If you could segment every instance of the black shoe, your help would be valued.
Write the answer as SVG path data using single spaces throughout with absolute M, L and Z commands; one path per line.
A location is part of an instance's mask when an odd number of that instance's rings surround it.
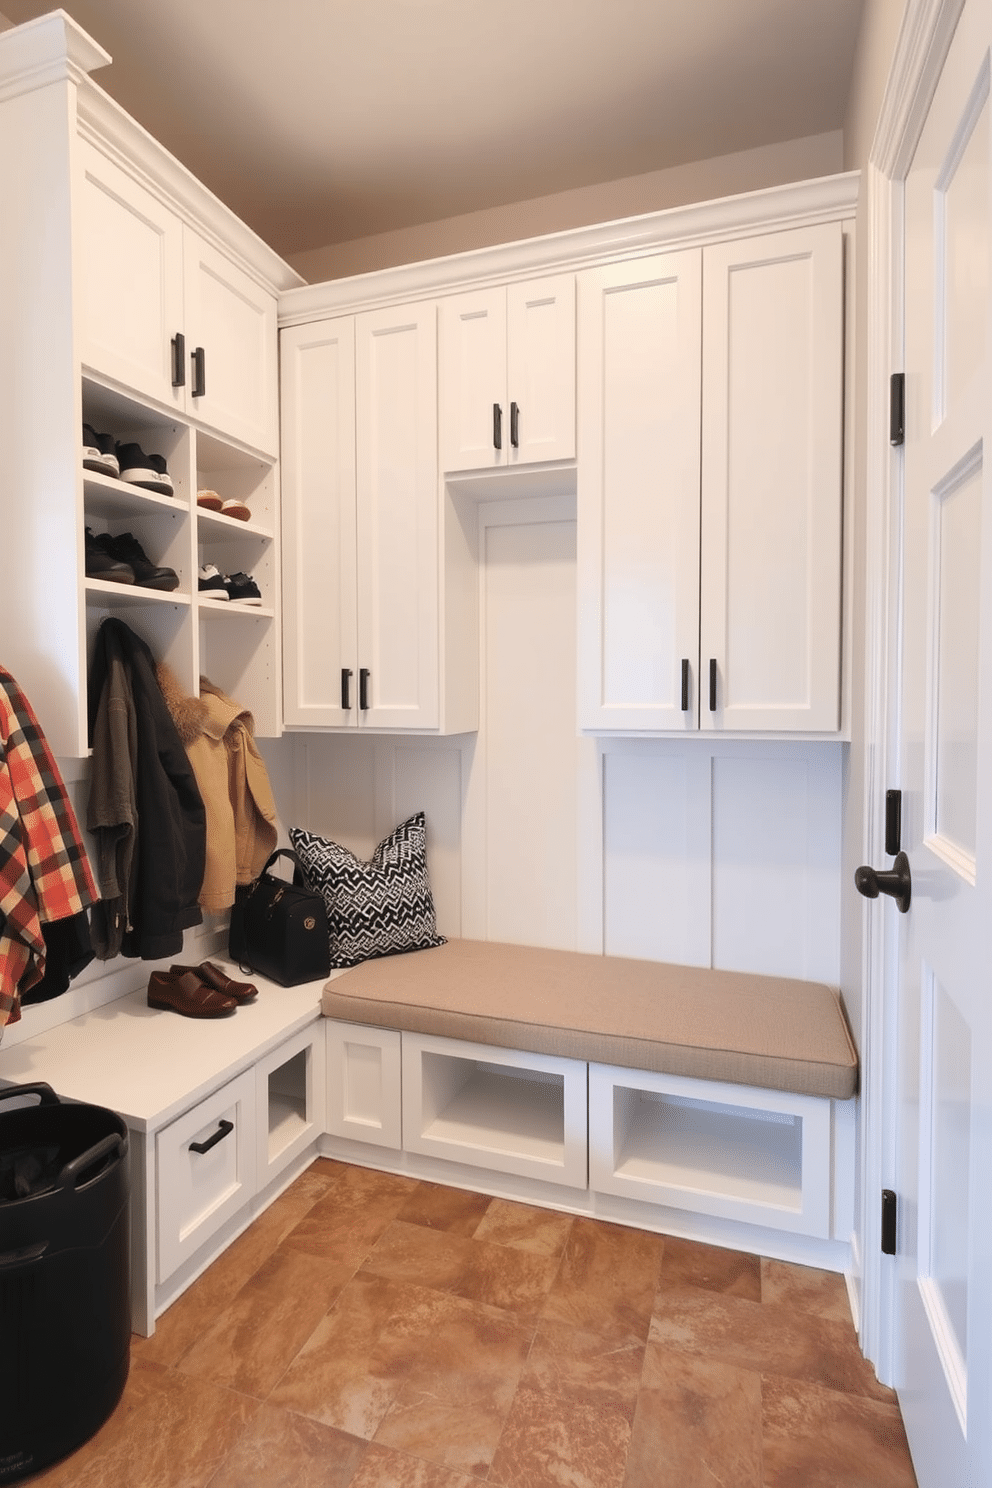
M 116 450 L 120 471 L 120 479 L 143 488 L 171 496 L 174 492 L 172 480 L 168 473 L 165 458 L 158 454 L 145 454 L 137 443 L 117 443 Z
M 231 602 L 239 602 L 250 605 L 260 606 L 262 602 L 261 594 L 252 576 L 239 571 L 227 577 L 225 581 L 225 586 Z
M 135 572 L 129 563 L 116 558 L 108 552 L 105 543 L 108 533 L 95 538 L 90 528 L 85 528 L 85 576 L 117 583 L 131 585 L 135 583 Z
M 203 597 L 227 602 L 230 598 L 227 588 L 228 581 L 217 569 L 214 564 L 207 564 L 200 567 L 198 571 L 198 593 Z
M 137 539 L 130 532 L 113 537 L 108 533 L 96 539 L 97 544 L 113 558 L 130 566 L 133 571 L 135 584 L 147 588 L 169 591 L 175 590 L 179 583 L 178 575 L 173 569 L 156 565 L 149 560 Z
M 93 470 L 117 478 L 120 472 L 119 464 L 115 451 L 115 442 L 112 435 L 95 431 L 91 425 L 83 423 L 83 465 L 85 469 Z

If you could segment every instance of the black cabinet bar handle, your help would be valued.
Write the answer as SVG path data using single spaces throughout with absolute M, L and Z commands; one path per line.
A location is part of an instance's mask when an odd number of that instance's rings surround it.
M 172 386 L 176 388 L 185 386 L 185 338 L 183 333 L 177 332 L 171 341 L 172 354 L 173 358 Z
M 234 1124 L 226 1119 L 220 1119 L 217 1131 L 203 1142 L 191 1142 L 188 1150 L 201 1154 L 205 1153 L 220 1142 L 234 1130 Z
M 493 403 L 493 442 L 495 450 L 501 450 L 502 446 L 502 412 L 500 403 Z
M 370 675 L 370 670 L 362 667 L 359 671 L 359 706 L 360 710 L 365 711 L 369 709 L 369 698 L 368 691 Z
M 196 347 L 192 353 L 194 380 L 192 390 L 192 397 L 199 398 L 205 395 L 205 352 L 203 347 Z
M 712 713 L 717 711 L 717 662 L 715 658 L 711 658 L 709 662 L 709 709 Z
M 350 684 L 353 673 L 352 669 L 346 668 L 341 668 L 341 709 L 346 712 L 351 710 L 350 695 Z
M 510 407 L 510 437 L 511 445 L 514 449 L 519 447 L 519 405 L 515 402 L 511 402 Z
M 688 658 L 683 658 L 681 664 L 681 709 L 683 712 L 688 711 L 690 704 L 690 663 Z

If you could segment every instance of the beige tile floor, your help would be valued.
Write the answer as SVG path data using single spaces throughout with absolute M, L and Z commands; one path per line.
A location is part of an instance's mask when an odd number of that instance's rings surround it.
M 100 1431 L 71 1458 L 30 1480 L 54 1488 L 424 1488 L 698 1488 L 909 1488 L 915 1483 L 896 1397 L 880 1385 L 858 1351 L 843 1281 L 836 1275 L 318 1159 L 160 1320 L 153 1339 L 134 1339 L 131 1374 L 121 1405 Z

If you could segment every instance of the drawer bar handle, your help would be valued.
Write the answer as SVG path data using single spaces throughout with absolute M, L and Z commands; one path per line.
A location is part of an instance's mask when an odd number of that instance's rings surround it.
M 221 1119 L 217 1130 L 203 1142 L 194 1142 L 190 1144 L 189 1150 L 200 1154 L 204 1154 L 220 1142 L 234 1130 L 234 1123 L 225 1119 Z
M 183 333 L 179 332 L 172 338 L 171 344 L 173 356 L 172 386 L 176 388 L 185 386 L 186 379 L 185 374 L 185 337 Z
M 684 713 L 689 710 L 690 702 L 690 663 L 688 658 L 683 658 L 681 664 L 681 709 Z
M 370 670 L 365 668 L 359 668 L 359 707 L 360 711 L 367 711 L 370 705 L 369 700 L 369 692 Z
M 512 448 L 519 448 L 519 405 L 515 402 L 511 402 L 510 407 L 510 440 Z
M 493 445 L 496 450 L 501 450 L 502 446 L 502 411 L 500 403 L 493 403 Z
M 717 712 L 717 662 L 715 658 L 711 658 L 709 662 L 709 712 Z
M 342 711 L 349 712 L 351 708 L 351 703 L 350 698 L 351 692 L 350 685 L 353 672 L 351 668 L 341 668 L 341 698 L 340 702 Z
M 193 372 L 194 376 L 193 386 L 191 391 L 194 398 L 199 398 L 205 396 L 205 351 L 203 347 L 196 347 L 192 353 Z

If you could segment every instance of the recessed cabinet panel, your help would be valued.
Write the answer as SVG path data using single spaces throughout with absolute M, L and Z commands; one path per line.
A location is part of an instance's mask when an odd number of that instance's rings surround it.
M 187 227 L 184 231 L 184 327 L 187 351 L 192 359 L 188 373 L 187 412 L 266 454 L 276 455 L 279 450 L 276 303 L 272 295 Z
M 285 717 L 287 724 L 338 727 L 357 723 L 357 669 L 354 318 L 346 317 L 283 330 L 281 340 L 284 517 L 283 521 L 284 605 L 283 618 L 286 672 Z
M 715 667 L 713 696 L 703 699 L 699 726 L 721 730 L 832 731 L 839 726 L 842 369 L 842 244 L 840 224 L 833 223 L 707 248 L 704 254 L 702 537 L 700 660 L 705 677 Z
M 371 1026 L 346 1024 L 329 1019 L 326 1023 L 327 1073 L 327 1131 L 335 1136 L 346 1137 L 398 1151 L 402 1146 L 401 1099 L 401 1036 L 398 1031 Z
M 432 302 L 360 315 L 356 320 L 357 516 L 358 554 L 359 709 L 366 726 L 390 728 L 437 728 L 439 721 L 438 595 L 437 378 L 436 310 Z
M 87 142 L 79 142 L 83 170 L 80 198 L 80 357 L 84 367 L 103 373 L 137 392 L 182 410 L 184 391 L 173 387 L 172 338 L 183 329 L 183 228 L 180 221 L 165 205 Z
M 498 288 L 449 297 L 440 304 L 440 350 L 441 404 L 440 437 L 444 470 L 487 469 L 505 463 L 501 422 L 506 415 L 506 289 Z
M 579 418 L 583 443 L 578 467 L 579 717 L 582 728 L 686 731 L 696 727 L 699 688 L 698 645 L 700 355 L 700 253 L 694 249 L 599 269 L 579 276 Z
M 255 1192 L 255 1079 L 252 1070 L 237 1077 L 156 1135 L 157 1173 L 158 1253 L 157 1277 L 161 1283 L 229 1218 L 245 1206 Z

